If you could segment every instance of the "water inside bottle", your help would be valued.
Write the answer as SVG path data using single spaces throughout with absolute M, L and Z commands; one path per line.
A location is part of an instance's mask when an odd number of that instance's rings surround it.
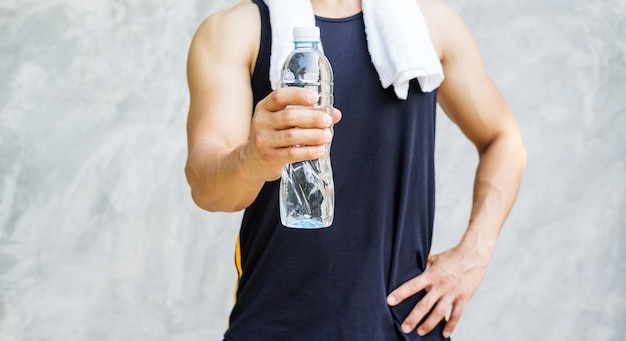
M 309 228 L 317 228 L 331 226 L 333 218 L 334 198 L 334 188 L 332 183 L 327 180 L 332 178 L 332 171 L 329 159 L 326 155 L 317 159 L 293 163 L 283 168 L 282 184 L 280 193 L 281 219 L 282 224 L 288 227 Z M 329 146 L 326 146 L 328 152 Z
M 334 215 L 334 188 L 330 158 L 330 143 L 325 148 L 325 153 L 318 159 L 304 161 L 286 165 L 283 169 L 282 174 L 279 195 L 281 221 L 283 225 L 294 228 L 311 229 L 331 226 Z M 313 108 L 324 111 L 327 115 L 332 115 L 333 97 L 333 78 L 331 66 L 321 52 L 313 45 L 309 48 L 299 48 L 296 42 L 296 49 L 288 58 L 283 68 L 281 76 L 281 86 L 306 88 L 319 94 L 319 100 Z M 290 148 L 299 148 L 299 146 L 293 146 Z

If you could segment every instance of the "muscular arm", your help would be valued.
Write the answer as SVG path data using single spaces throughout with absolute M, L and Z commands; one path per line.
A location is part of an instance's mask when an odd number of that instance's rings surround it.
M 478 48 L 471 34 L 459 16 L 450 8 L 439 1 L 428 0 L 419 2 L 425 12 L 434 42 L 439 51 L 446 78 L 439 89 L 439 103 L 450 118 L 476 147 L 480 159 L 475 178 L 473 204 L 468 226 L 460 243 L 452 249 L 432 257 L 430 266 L 423 274 L 405 283 L 390 294 L 389 302 L 393 305 L 422 290 L 426 290 L 427 294 L 416 306 L 403 323 L 403 329 L 407 332 L 414 329 L 432 308 L 432 313 L 418 328 L 418 333 L 424 334 L 430 331 L 444 316 L 447 310 L 452 306 L 452 312 L 444 330 L 444 336 L 449 336 L 456 326 L 465 306 L 478 287 L 483 278 L 501 228 L 512 207 L 518 192 L 525 163 L 525 152 L 519 131 L 511 113 L 501 94 L 487 74 Z
M 512 207 L 518 192 L 525 163 L 525 152 L 520 133 L 512 115 L 503 97 L 486 72 L 479 50 L 470 33 L 456 13 L 451 13 L 453 28 L 447 36 L 442 61 L 446 77 L 440 88 L 439 102 L 451 120 L 457 124 L 465 135 L 475 146 L 479 155 L 479 163 L 476 173 L 474 186 L 473 205 L 467 230 L 461 242 L 461 246 L 471 253 L 475 253 L 486 261 L 491 257 L 501 228 Z
M 187 124 L 188 150 L 188 157 L 185 171 L 191 188 L 192 197 L 198 206 L 210 210 L 235 210 L 248 201 L 263 183 L 250 178 L 242 168 L 238 159 L 239 147 L 247 141 L 252 111 L 252 95 L 250 87 L 250 66 L 253 60 L 254 46 L 250 44 L 252 27 L 235 27 L 235 16 L 247 16 L 252 20 L 257 17 L 248 12 L 254 9 L 239 7 L 213 15 L 206 19 L 196 32 L 189 51 L 187 73 L 190 96 L 190 105 Z M 239 191 L 229 194 L 228 189 L 238 187 Z
M 287 109 L 288 105 L 310 106 L 317 101 L 317 96 L 306 90 L 291 88 L 274 91 L 254 108 L 250 81 L 259 47 L 260 23 L 258 8 L 253 3 L 246 1 L 206 19 L 199 28 L 191 44 L 188 60 L 188 80 L 190 95 L 190 105 L 187 124 L 188 156 L 185 171 L 194 202 L 201 208 L 211 211 L 236 211 L 248 207 L 256 197 L 264 183 L 278 178 L 285 164 L 319 157 L 323 150 L 322 145 L 330 141 L 332 120 L 319 111 L 302 109 Z M 334 123 L 339 120 L 340 114 L 337 110 L 334 114 Z M 288 148 L 294 145 L 304 146 L 297 148 Z

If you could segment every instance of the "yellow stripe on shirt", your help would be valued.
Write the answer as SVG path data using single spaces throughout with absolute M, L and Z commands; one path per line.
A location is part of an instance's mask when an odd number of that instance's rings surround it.
M 235 255 L 234 259 L 238 277 L 237 278 L 237 282 L 235 286 L 234 297 L 234 302 L 236 302 L 237 296 L 237 292 L 242 273 L 241 253 L 240 232 L 239 232 L 236 239 L 235 251 Z

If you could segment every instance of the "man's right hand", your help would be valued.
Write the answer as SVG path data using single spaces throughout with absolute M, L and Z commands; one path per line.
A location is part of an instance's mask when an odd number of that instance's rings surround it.
M 332 126 L 342 118 L 339 110 L 333 109 L 332 116 L 325 111 L 311 107 L 318 101 L 318 96 L 314 91 L 293 87 L 277 89 L 257 104 L 252 120 L 249 139 L 243 151 L 243 157 L 249 173 L 258 180 L 271 181 L 280 177 L 282 169 L 286 164 L 301 161 L 315 159 L 321 156 L 325 150 L 324 145 L 331 142 L 333 131 Z
M 232 212 L 244 209 L 253 202 L 266 181 L 274 180 L 279 177 L 285 164 L 319 157 L 322 146 L 330 140 L 332 133 L 332 123 L 340 120 L 340 111 L 334 111 L 330 122 L 323 117 L 332 116 L 311 107 L 317 102 L 317 95 L 309 90 L 298 88 L 282 88 L 273 92 L 253 107 L 253 92 L 251 80 L 260 46 L 259 38 L 261 25 L 258 7 L 253 2 L 241 2 L 229 9 L 212 14 L 200 26 L 195 34 L 189 51 L 187 72 L 190 96 L 190 102 L 187 126 L 188 155 L 185 172 L 194 202 L 204 210 Z

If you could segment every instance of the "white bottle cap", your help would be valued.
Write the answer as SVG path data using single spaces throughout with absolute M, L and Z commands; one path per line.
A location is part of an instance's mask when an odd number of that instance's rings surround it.
M 298 41 L 303 42 L 301 41 L 310 42 L 320 42 L 320 32 L 319 27 L 315 26 L 307 26 L 303 27 L 293 27 L 293 40 L 294 42 Z

